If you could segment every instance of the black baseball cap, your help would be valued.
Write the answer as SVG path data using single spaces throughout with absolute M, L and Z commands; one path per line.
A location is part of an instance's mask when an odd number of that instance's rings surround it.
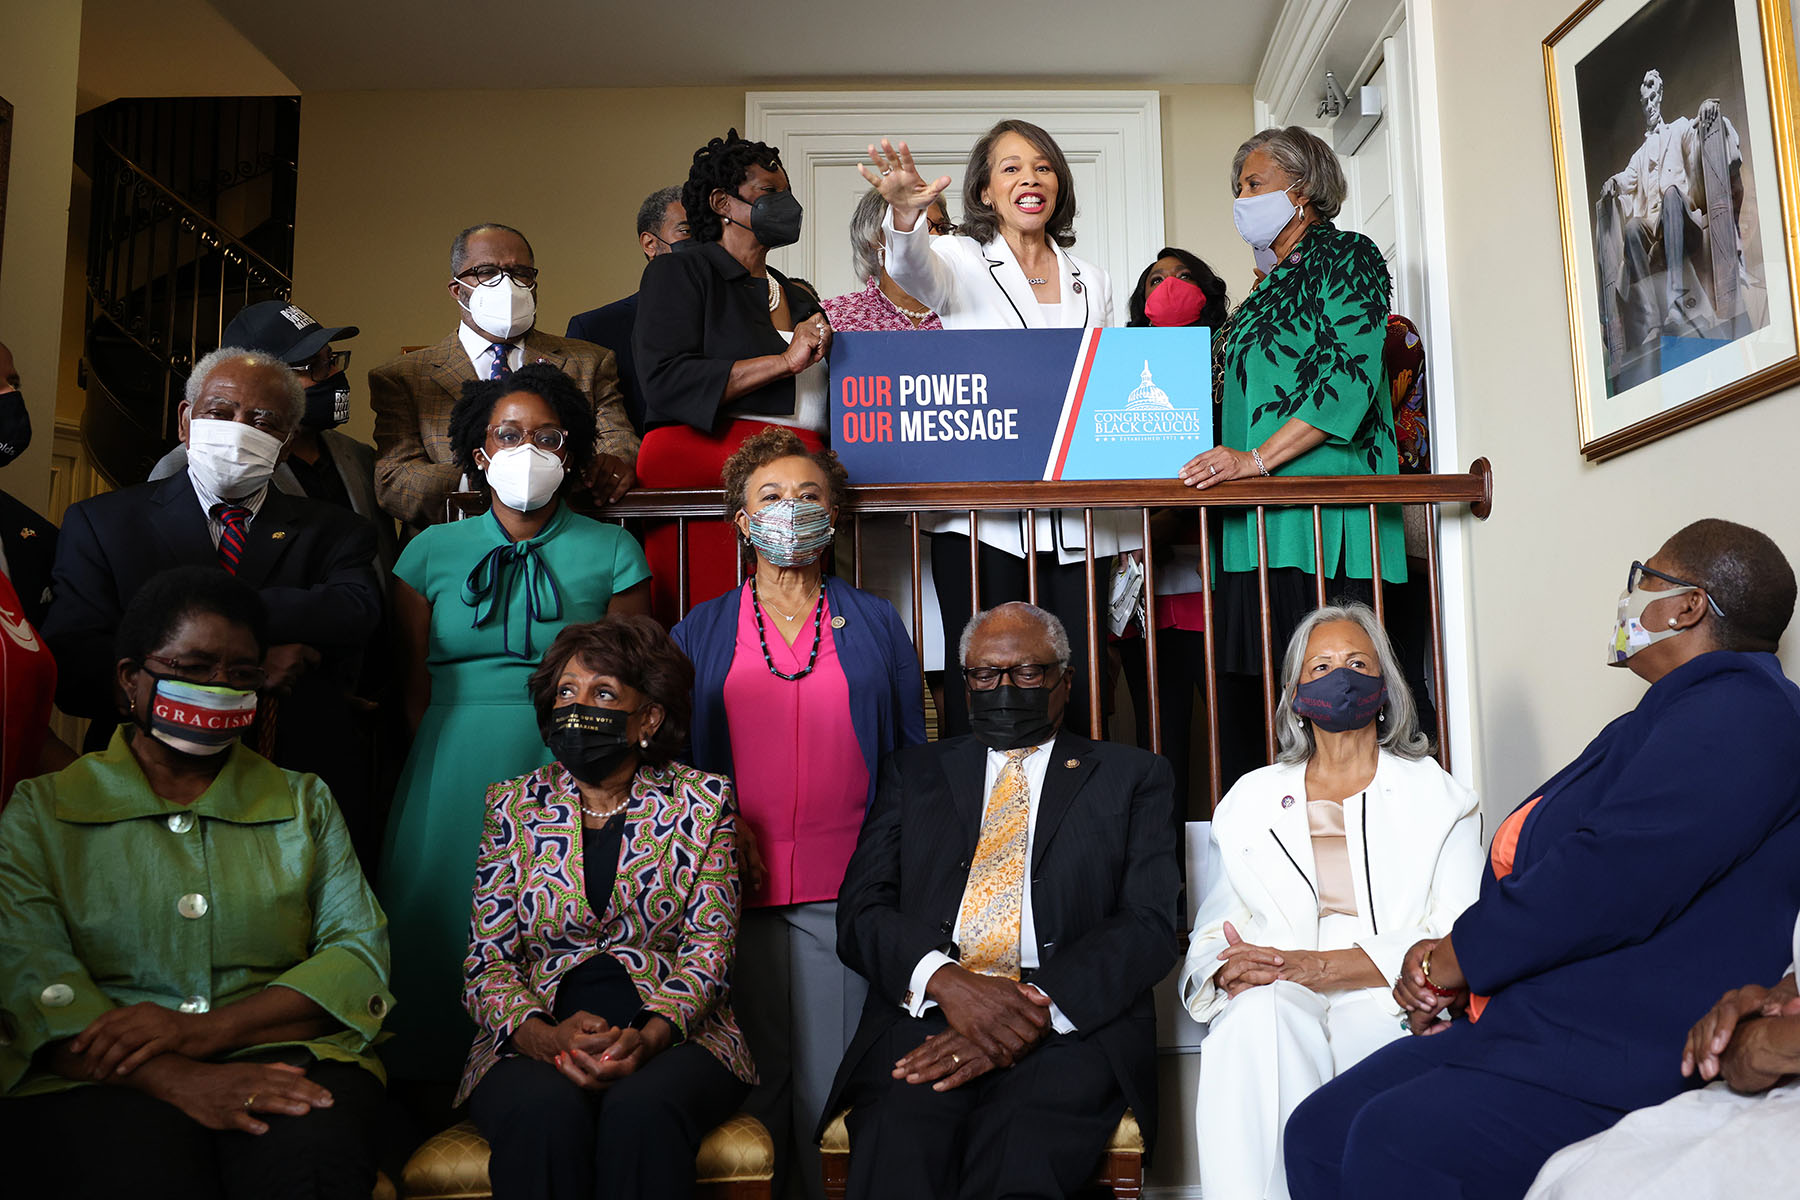
M 311 361 L 323 347 L 331 342 L 355 337 L 360 332 L 356 326 L 325 327 L 299 306 L 282 300 L 273 300 L 250 305 L 233 318 L 223 334 L 222 346 L 260 350 L 274 355 L 292 366 L 301 366 Z

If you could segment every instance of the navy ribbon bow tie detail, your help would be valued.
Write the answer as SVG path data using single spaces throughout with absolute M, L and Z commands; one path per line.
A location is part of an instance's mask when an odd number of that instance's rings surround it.
M 484 555 L 467 577 L 463 589 L 462 600 L 476 610 L 471 627 L 480 628 L 498 613 L 502 624 L 504 653 L 530 661 L 533 657 L 532 626 L 539 621 L 559 621 L 563 615 L 559 586 L 533 540 L 497 546 Z M 525 625 L 523 651 L 515 651 L 510 644 L 511 622 L 511 598 L 515 587 L 523 587 Z

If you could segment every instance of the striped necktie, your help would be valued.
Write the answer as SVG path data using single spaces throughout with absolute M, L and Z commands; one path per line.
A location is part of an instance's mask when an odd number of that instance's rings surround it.
M 251 514 L 249 509 L 239 505 L 226 504 L 217 509 L 217 517 L 221 526 L 217 550 L 221 565 L 228 573 L 236 574 L 247 543 L 247 526 Z
M 1021 916 L 1029 830 L 1030 788 L 1022 762 L 1040 747 L 1027 747 L 1006 751 L 1007 759 L 989 796 L 959 916 L 961 965 L 972 972 L 1017 979 L 1020 974 Z
M 508 356 L 512 347 L 510 343 L 501 342 L 493 344 L 491 351 L 494 357 L 491 364 L 488 378 L 493 381 L 508 378 L 512 372 L 508 360 Z

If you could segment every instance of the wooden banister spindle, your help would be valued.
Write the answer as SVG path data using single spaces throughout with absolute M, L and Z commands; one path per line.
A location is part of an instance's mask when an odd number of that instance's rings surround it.
M 1083 508 L 1083 517 L 1085 538 L 1084 551 L 1085 601 L 1087 625 L 1087 659 L 1090 736 L 1096 740 L 1105 740 L 1106 734 L 1102 726 L 1102 694 L 1100 665 L 1101 653 L 1100 639 L 1102 625 L 1097 621 L 1096 567 L 1094 551 L 1093 509 Z
M 1261 672 L 1264 713 L 1266 762 L 1274 762 L 1276 741 L 1274 730 L 1275 694 L 1273 676 L 1273 638 L 1265 507 L 1259 504 L 1256 508 L 1256 520 L 1259 594 L 1260 600 Z
M 1438 545 L 1438 505 L 1427 505 L 1428 520 L 1426 542 L 1430 614 L 1430 639 L 1436 720 L 1437 759 L 1446 771 L 1450 769 L 1450 754 L 1448 744 L 1448 705 L 1445 693 L 1445 673 Z
M 1156 606 L 1154 579 L 1154 561 L 1151 533 L 1151 510 L 1147 507 L 1141 510 L 1144 579 L 1142 608 L 1143 616 L 1141 635 L 1143 639 L 1146 662 L 1150 740 L 1152 753 L 1162 753 L 1163 741 L 1161 725 L 1160 682 L 1157 653 Z M 1176 731 L 1176 737 L 1186 736 L 1186 730 Z

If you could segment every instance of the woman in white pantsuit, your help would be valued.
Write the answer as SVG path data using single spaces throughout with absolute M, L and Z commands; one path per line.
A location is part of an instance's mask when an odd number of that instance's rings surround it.
M 1406 1030 L 1390 989 L 1408 949 L 1421 938 L 1442 935 L 1477 894 L 1482 861 L 1479 801 L 1428 757 L 1428 741 L 1416 726 L 1415 707 L 1390 644 L 1367 606 L 1320 608 L 1301 622 L 1287 648 L 1277 717 L 1279 762 L 1243 776 L 1221 802 L 1212 822 L 1207 878 L 1212 881 L 1199 911 L 1178 989 L 1194 1019 L 1210 1024 L 1203 1048 L 1196 1114 L 1202 1187 L 1208 1200 L 1287 1198 L 1281 1134 L 1289 1114 L 1311 1092 Z
M 1049 132 L 1024 120 L 1001 120 L 974 144 L 964 172 L 961 214 L 954 235 L 933 237 L 925 213 L 950 184 L 950 177 L 923 179 L 904 141 L 869 147 L 873 166 L 860 168 L 890 206 L 882 226 L 886 270 L 895 283 L 939 314 L 944 330 L 1099 328 L 1115 325 L 1110 278 L 1104 269 L 1071 253 L 1077 207 L 1073 175 L 1065 156 Z M 1036 603 L 1059 616 L 1068 631 L 1076 665 L 1087 663 L 1087 528 L 1081 510 L 1039 510 L 1030 535 L 1038 558 Z M 1026 513 L 990 510 L 978 517 L 980 608 L 1028 598 Z M 968 515 L 928 515 L 924 527 L 932 532 L 932 567 L 947 648 L 953 645 L 972 614 Z M 1093 511 L 1092 538 L 1098 580 L 1109 579 L 1112 555 L 1142 547 L 1139 516 L 1101 509 Z M 963 688 L 953 685 L 944 695 L 945 736 L 969 732 Z M 1078 671 L 1064 724 L 1089 733 L 1085 672 Z M 1034 398 L 1053 412 L 1065 399 L 1060 391 Z

